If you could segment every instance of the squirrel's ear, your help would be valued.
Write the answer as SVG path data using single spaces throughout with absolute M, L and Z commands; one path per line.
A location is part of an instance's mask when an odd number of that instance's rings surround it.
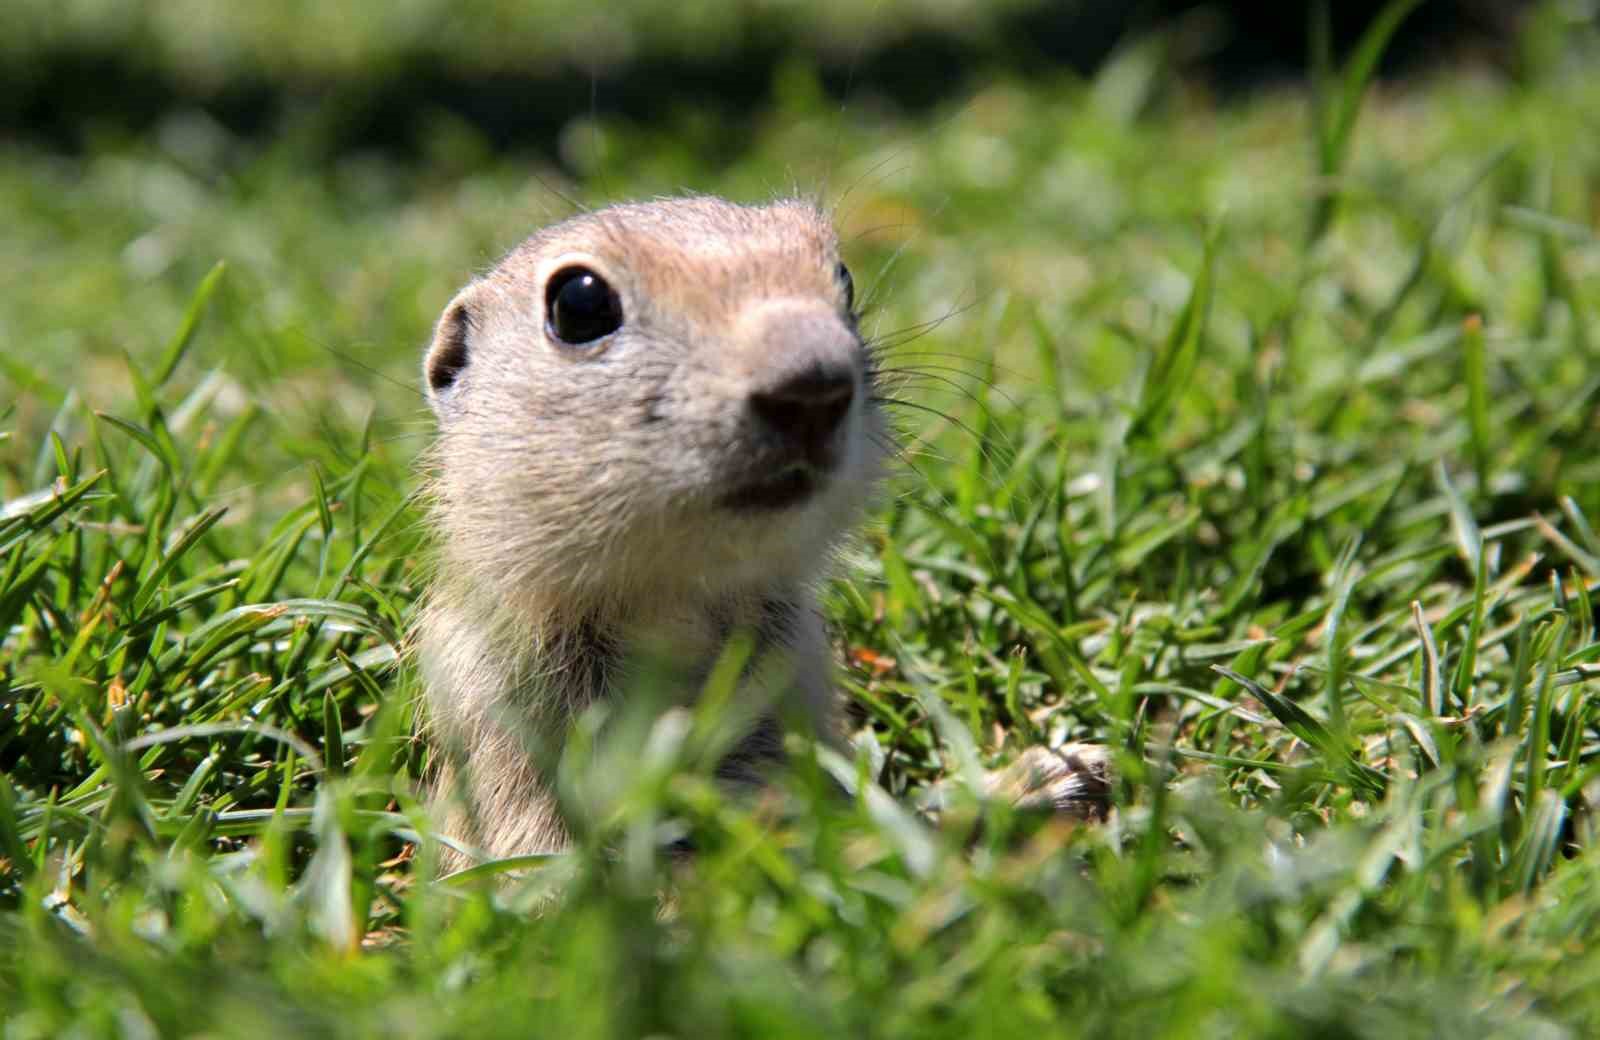
M 479 300 L 474 286 L 468 286 L 455 297 L 444 311 L 437 324 L 423 363 L 423 373 L 428 401 L 436 413 L 441 413 L 453 396 L 459 381 L 470 365 L 474 339 L 479 323 Z

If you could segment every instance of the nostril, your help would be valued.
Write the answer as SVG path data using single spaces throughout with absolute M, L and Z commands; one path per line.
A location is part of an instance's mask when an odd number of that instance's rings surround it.
M 848 412 L 853 398 L 853 385 L 845 388 L 831 400 L 816 406 L 816 420 L 818 425 L 830 432 L 839 426 Z
M 831 436 L 848 414 L 855 392 L 854 372 L 846 368 L 827 368 L 819 365 L 810 367 L 750 396 L 751 409 L 774 431 L 798 442 L 813 460 L 824 453 Z
M 827 406 L 843 399 L 847 404 L 854 391 L 854 373 L 844 366 L 828 367 L 819 364 L 810 366 L 769 387 L 756 392 L 754 397 L 790 402 L 804 406 Z

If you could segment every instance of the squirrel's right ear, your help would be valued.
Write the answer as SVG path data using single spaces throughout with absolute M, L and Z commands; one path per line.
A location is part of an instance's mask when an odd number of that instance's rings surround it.
M 436 413 L 441 413 L 453 395 L 459 380 L 470 364 L 473 342 L 479 323 L 479 304 L 475 287 L 469 286 L 454 298 L 443 313 L 436 326 L 433 338 L 424 358 L 423 371 L 429 404 Z

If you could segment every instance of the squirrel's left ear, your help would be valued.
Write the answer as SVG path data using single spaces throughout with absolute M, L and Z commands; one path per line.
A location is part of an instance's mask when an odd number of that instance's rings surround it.
M 432 341 L 425 355 L 423 369 L 428 401 L 436 414 L 443 414 L 457 393 L 458 385 L 470 366 L 473 339 L 478 327 L 480 318 L 477 285 L 466 286 L 448 305 L 436 325 Z

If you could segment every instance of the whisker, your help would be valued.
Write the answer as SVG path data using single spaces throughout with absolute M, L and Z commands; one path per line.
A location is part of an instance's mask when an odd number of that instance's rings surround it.
M 856 46 L 847 70 L 844 93 L 834 128 L 834 136 L 822 181 L 822 192 L 826 193 L 826 188 L 833 171 L 837 166 L 843 145 L 844 127 L 844 114 L 866 46 L 865 36 L 859 36 L 856 41 Z M 875 20 L 882 0 L 878 0 L 871 9 L 870 16 Z M 855 185 L 851 185 L 840 199 L 847 197 Z
M 887 277 L 912 242 L 916 241 L 916 236 L 912 236 L 895 249 L 875 273 L 872 284 L 861 303 L 861 309 L 865 312 L 878 307 L 881 294 L 887 284 Z
M 978 443 L 983 443 L 983 436 L 961 420 L 937 408 L 900 398 L 875 395 L 870 399 L 876 403 L 915 410 L 936 416 L 964 431 Z
M 428 396 L 413 383 L 399 379 L 315 337 L 305 336 L 305 340 L 346 363 L 364 371 L 377 378 L 416 396 L 426 404 Z
M 938 328 L 950 320 L 964 314 L 982 302 L 985 297 L 976 297 L 971 302 L 954 307 L 937 317 L 882 334 L 875 334 L 868 340 L 874 349 L 891 349 L 924 335 Z
M 912 168 L 909 163 L 886 170 L 883 168 L 902 159 L 903 151 L 895 151 L 884 157 L 854 180 L 829 210 L 829 220 L 837 227 L 841 227 L 848 223 L 850 218 L 841 211 L 847 199 L 860 186 L 874 180 L 880 183 L 886 183 L 905 170 Z M 852 241 L 859 236 L 851 235 Z
M 971 388 L 957 381 L 956 376 L 960 376 L 970 379 L 1002 396 L 1011 406 L 1018 407 L 1018 401 L 1014 398 L 995 380 L 983 375 L 949 366 L 927 365 L 918 366 L 896 366 L 880 369 L 881 373 L 891 376 L 919 377 L 933 379 L 953 387 L 960 387 L 964 392 L 972 393 Z M 980 400 L 974 395 L 974 402 Z
M 888 231 L 894 231 L 916 227 L 912 223 L 905 221 L 899 221 L 869 226 L 852 232 L 848 237 L 843 237 L 841 241 L 852 243 L 858 242 L 870 235 Z
M 932 358 L 950 361 L 959 361 L 991 370 L 997 374 L 1023 381 L 1028 381 L 1029 375 L 1016 367 L 999 364 L 991 358 L 976 358 L 969 355 L 951 351 L 911 350 L 893 348 L 880 351 L 885 360 L 892 362 L 890 367 L 899 368 L 901 359 L 918 358 Z M 956 367 L 952 367 L 952 371 L 967 371 Z M 975 372 L 973 378 L 979 378 Z
M 948 465 L 953 463 L 953 459 L 938 450 L 928 441 L 917 436 L 906 440 L 890 439 L 877 435 L 869 435 L 870 439 L 891 456 L 903 462 L 907 461 L 914 456 L 927 458 Z
M 896 381 L 893 390 L 912 389 L 919 393 L 942 393 L 956 396 L 966 401 L 992 415 L 996 414 L 992 406 L 974 391 L 947 378 L 930 373 L 893 373 L 890 378 Z M 1002 391 L 996 390 L 1012 408 L 1017 408 L 1018 404 Z M 932 385 L 918 380 L 933 380 L 938 385 Z

